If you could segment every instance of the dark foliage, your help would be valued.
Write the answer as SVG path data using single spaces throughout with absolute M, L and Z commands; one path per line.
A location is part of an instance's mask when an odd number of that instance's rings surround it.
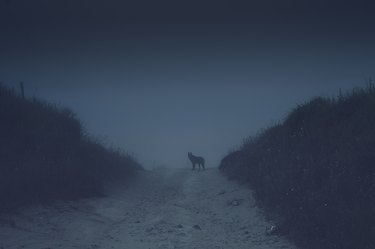
M 59 108 L 51 104 L 35 99 L 29 100 L 17 95 L 13 90 L 0 85 L 0 210 L 11 210 L 18 206 L 32 203 L 36 201 L 47 201 L 53 199 L 68 199 L 85 197 L 99 194 L 105 182 L 117 178 L 123 179 L 132 175 L 137 169 L 141 169 L 140 165 L 131 157 L 106 148 L 88 137 L 85 133 L 80 123 L 70 110 Z
M 282 231 L 299 245 L 306 248 L 346 249 L 361 248 L 366 249 L 375 248 L 375 87 L 370 85 L 364 89 L 356 89 L 350 94 L 333 99 L 321 98 L 316 98 L 305 104 L 299 106 L 290 113 L 284 122 L 265 130 L 255 137 L 250 139 L 244 143 L 240 151 L 234 152 L 223 159 L 219 169 L 230 177 L 249 184 L 254 190 L 255 197 L 260 205 L 265 208 L 267 214 L 277 222 Z

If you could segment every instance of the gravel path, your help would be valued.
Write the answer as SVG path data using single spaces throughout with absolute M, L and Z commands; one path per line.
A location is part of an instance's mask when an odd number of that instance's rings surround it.
M 245 249 L 296 249 L 293 245 L 284 238 L 276 236 L 266 236 L 265 231 L 270 225 L 264 218 L 255 205 L 250 190 L 235 183 L 226 180 L 217 169 L 209 169 L 203 172 L 192 171 L 185 169 L 160 169 L 142 172 L 132 183 L 126 186 L 119 184 L 108 189 L 108 196 L 101 198 L 92 198 L 78 201 L 66 202 L 58 202 L 48 206 L 41 206 L 25 209 L 15 215 L 0 215 L 0 249 L 25 248 L 35 249 L 64 248 L 94 249 L 98 248 L 133 249 L 220 249 L 228 248 Z

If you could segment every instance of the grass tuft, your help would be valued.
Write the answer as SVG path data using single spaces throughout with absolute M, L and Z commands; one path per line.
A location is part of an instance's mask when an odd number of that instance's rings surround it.
M 37 202 L 58 199 L 71 199 L 99 195 L 105 183 L 114 179 L 126 179 L 142 167 L 131 157 L 114 150 L 110 150 L 88 136 L 79 121 L 71 110 L 64 108 L 60 108 L 55 105 L 36 99 L 25 99 L 15 93 L 13 89 L 0 85 L 0 211 L 11 210 L 20 206 Z
M 266 129 L 255 137 L 246 140 L 241 149 L 226 156 L 220 164 L 221 171 L 231 178 L 250 185 L 254 189 L 254 193 L 259 205 L 265 209 L 270 218 L 275 219 L 282 232 L 303 248 L 345 249 L 360 248 L 368 249 L 375 248 L 375 87 L 371 83 L 367 87 L 355 89 L 345 95 L 341 94 L 336 98 L 316 98 L 294 108 L 283 122 Z

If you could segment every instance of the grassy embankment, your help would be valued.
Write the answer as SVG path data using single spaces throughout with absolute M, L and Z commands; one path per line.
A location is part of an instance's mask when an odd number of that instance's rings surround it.
M 303 248 L 340 249 L 360 248 L 365 249 L 375 248 L 375 87 L 371 84 L 363 89 L 356 89 L 344 96 L 340 95 L 336 98 L 316 98 L 295 108 L 284 121 L 260 132 L 257 136 L 247 139 L 239 150 L 228 155 L 222 161 L 219 169 L 229 177 L 250 185 L 259 204 L 277 224 L 280 232 L 286 235 Z
M 79 121 L 71 111 L 36 99 L 24 99 L 11 89 L 0 85 L 0 210 L 6 210 L 10 211 L 16 207 L 32 203 L 57 199 L 71 199 L 98 195 L 107 181 L 118 179 L 126 179 L 142 168 L 134 159 L 117 151 L 107 149 L 96 141 L 88 137 Z

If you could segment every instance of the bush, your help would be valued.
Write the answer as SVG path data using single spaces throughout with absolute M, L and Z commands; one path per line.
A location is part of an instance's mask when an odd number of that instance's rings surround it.
M 356 248 L 375 248 L 375 149 L 375 88 L 371 85 L 364 89 L 356 89 L 351 93 L 334 99 L 322 98 L 316 98 L 305 104 L 299 106 L 290 113 L 284 122 L 267 129 L 254 138 L 250 139 L 244 143 L 240 151 L 223 158 L 220 168 L 229 177 L 248 183 L 254 190 L 255 196 L 258 202 L 266 211 L 270 217 L 277 218 L 277 222 L 281 230 L 301 246 L 307 248 L 347 249 Z
M 129 177 L 142 167 L 131 157 L 106 148 L 87 136 L 80 123 L 76 118 L 73 112 L 36 99 L 25 99 L 15 94 L 13 90 L 0 85 L 0 210 L 9 209 L 37 201 L 45 201 L 53 199 L 69 199 L 90 196 L 99 194 L 105 182 L 117 177 L 122 178 Z

